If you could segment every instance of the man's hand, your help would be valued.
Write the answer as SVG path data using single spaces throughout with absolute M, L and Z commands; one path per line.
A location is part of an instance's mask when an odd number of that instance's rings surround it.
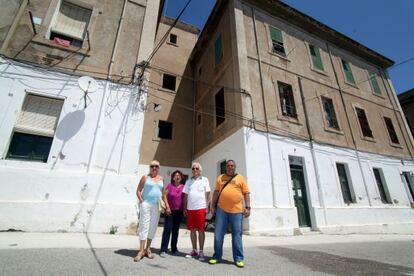
M 243 214 L 245 218 L 249 217 L 250 215 L 250 210 L 245 208 L 243 210 Z
M 187 214 L 187 209 L 184 209 L 183 212 L 183 214 L 186 218 Z
M 211 215 L 214 216 L 215 214 L 215 210 L 214 206 L 211 206 L 210 209 Z

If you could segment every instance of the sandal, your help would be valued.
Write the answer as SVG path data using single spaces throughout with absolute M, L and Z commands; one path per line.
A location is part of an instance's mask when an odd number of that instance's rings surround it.
M 150 259 L 154 259 L 154 256 L 150 250 L 147 250 L 145 254 L 146 257 Z
M 139 252 L 136 257 L 133 258 L 134 262 L 139 262 L 142 258 L 143 260 L 143 256 L 144 258 L 145 254 L 140 254 L 140 252 Z

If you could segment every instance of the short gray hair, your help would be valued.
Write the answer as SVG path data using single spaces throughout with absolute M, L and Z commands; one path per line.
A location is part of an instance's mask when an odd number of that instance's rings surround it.
M 202 167 L 200 163 L 198 162 L 193 162 L 191 168 L 194 168 L 192 167 L 197 166 L 199 168 L 200 172 L 202 171 Z

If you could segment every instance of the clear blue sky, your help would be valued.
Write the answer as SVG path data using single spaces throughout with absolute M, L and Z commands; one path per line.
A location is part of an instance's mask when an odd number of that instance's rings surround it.
M 314 18 L 374 50 L 398 63 L 411 59 L 413 60 L 389 69 L 392 80 L 397 93 L 401 93 L 414 87 L 414 0 L 310 0 L 285 0 L 283 1 L 298 10 Z M 192 0 L 181 19 L 202 29 L 215 3 L 215 0 Z M 166 0 L 165 14 L 172 17 L 176 17 L 188 0 Z

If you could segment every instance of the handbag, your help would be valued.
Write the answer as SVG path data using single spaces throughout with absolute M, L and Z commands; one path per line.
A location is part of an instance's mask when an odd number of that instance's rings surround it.
M 159 210 L 161 214 L 164 214 L 166 211 L 166 207 L 165 203 L 161 198 L 159 201 Z

